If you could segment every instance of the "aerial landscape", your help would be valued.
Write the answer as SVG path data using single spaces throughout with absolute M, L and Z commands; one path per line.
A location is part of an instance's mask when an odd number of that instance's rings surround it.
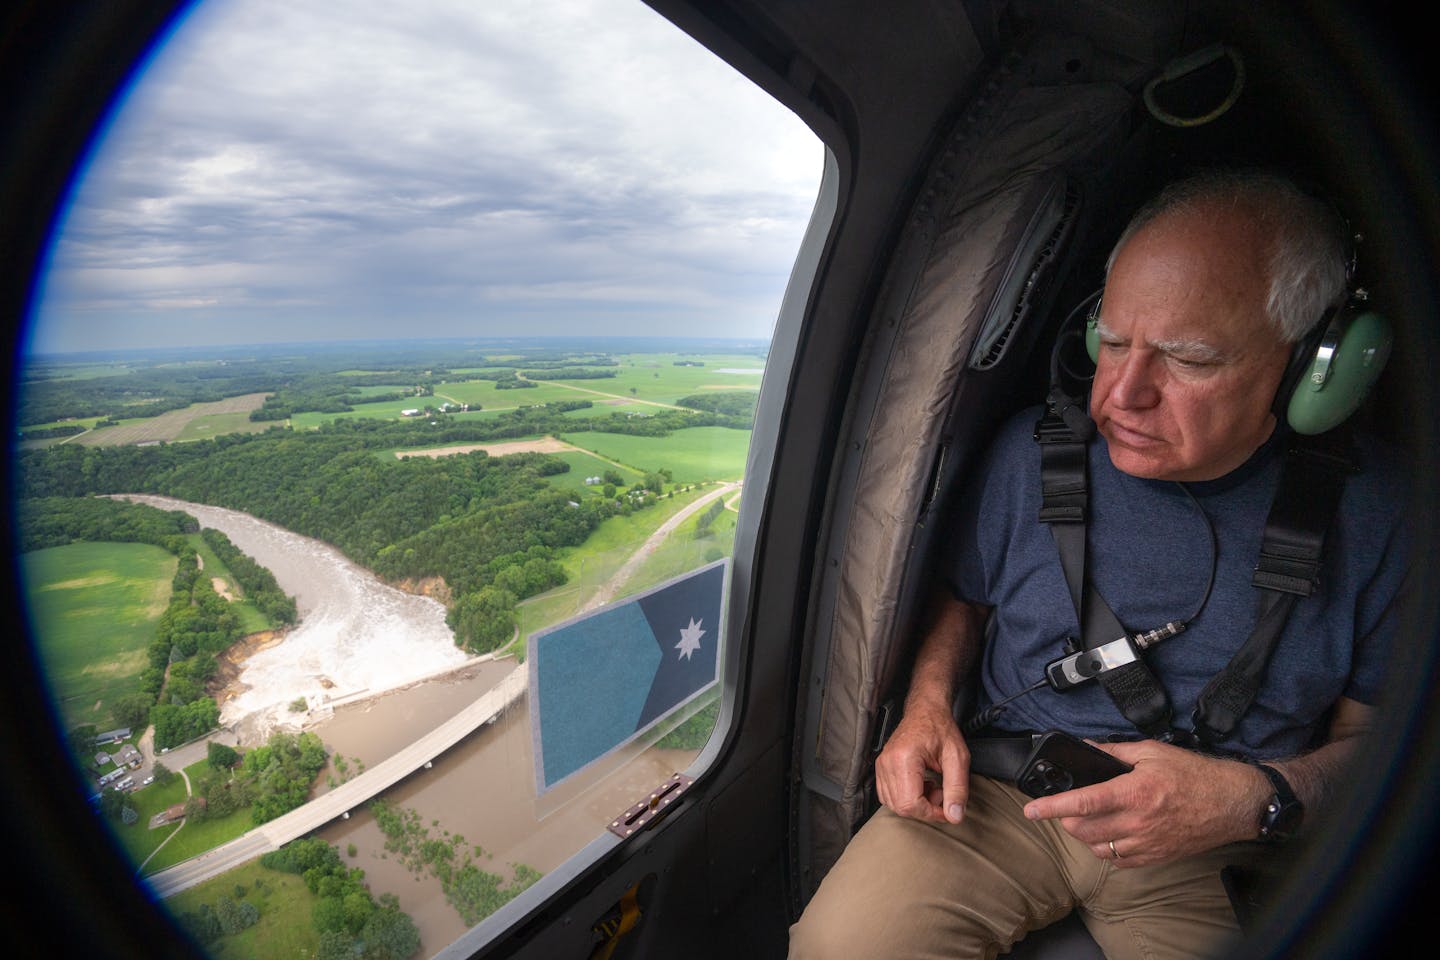
M 685 657 L 710 666 L 710 677 L 545 790 L 537 787 L 539 700 L 528 688 L 531 643 L 577 619 L 623 609 L 691 572 L 726 566 L 733 551 L 756 405 L 785 286 L 817 196 L 824 149 L 797 117 L 640 2 L 587 0 L 559 11 L 512 0 L 479 5 L 438 0 L 401 11 L 378 0 L 316 5 L 237 0 L 190 5 L 172 21 L 96 133 L 56 217 L 21 339 L 11 438 L 16 545 L 32 645 L 75 782 L 121 859 L 203 952 L 215 957 L 429 958 L 602 835 L 619 810 L 692 763 L 716 724 L 720 623 L 682 621 Z M 639 698 L 661 675 L 653 664 L 638 671 Z
M 33 637 L 77 771 L 77 780 L 128 856 L 189 933 L 215 956 L 355 955 L 406 957 L 439 949 L 583 846 L 633 794 L 684 768 L 714 727 L 714 692 L 668 715 L 601 771 L 543 799 L 536 797 L 523 676 L 530 634 L 729 556 L 767 343 L 756 340 L 506 338 L 502 340 L 319 343 L 35 356 L 27 369 L 16 433 L 17 516 Z

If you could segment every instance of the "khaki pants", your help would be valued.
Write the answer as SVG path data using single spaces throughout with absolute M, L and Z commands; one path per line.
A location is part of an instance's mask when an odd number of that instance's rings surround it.
M 1219 874 L 1227 864 L 1253 865 L 1274 851 L 1260 844 L 1235 844 L 1169 864 L 1120 870 L 1065 833 L 1057 821 L 1027 821 L 1021 810 L 1029 798 L 1010 785 L 973 775 L 965 821 L 958 825 L 928 823 L 900 817 L 884 807 L 856 834 L 791 932 L 790 958 L 992 958 L 1035 929 L 1046 926 L 1079 908 L 1083 921 L 1108 958 L 1191 958 L 1221 953 L 1239 930 Z

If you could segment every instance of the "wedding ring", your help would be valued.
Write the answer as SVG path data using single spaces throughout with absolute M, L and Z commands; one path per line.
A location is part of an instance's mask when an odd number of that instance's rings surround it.
M 1123 859 L 1116 848 L 1114 840 L 1108 841 L 1109 848 L 1115 860 Z

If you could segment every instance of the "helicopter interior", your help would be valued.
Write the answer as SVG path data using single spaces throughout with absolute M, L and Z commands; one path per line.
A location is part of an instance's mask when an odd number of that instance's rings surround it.
M 652 7 L 794 111 L 828 147 L 821 193 L 777 323 L 771 376 L 761 393 L 729 600 L 731 633 L 718 730 L 690 772 L 696 781 L 668 814 L 627 841 L 605 836 L 436 955 L 447 957 L 783 956 L 788 928 L 875 803 L 871 764 L 903 698 L 915 635 L 954 498 L 999 422 L 1045 396 L 1052 344 L 1064 319 L 1100 285 L 1108 251 L 1135 206 L 1176 175 L 1217 164 L 1279 167 L 1334 201 L 1361 236 L 1358 276 L 1396 327 L 1395 356 L 1358 420 L 1406 449 L 1414 468 L 1416 541 L 1433 543 L 1440 405 L 1426 359 L 1435 342 L 1437 216 L 1433 117 L 1415 92 L 1419 65 L 1405 37 L 1353 5 L 1014 0 L 892 3 L 649 0 Z M 1397 653 L 1383 735 L 1364 758 L 1333 823 L 1250 929 L 1245 948 L 1258 956 L 1347 957 L 1409 932 L 1435 840 L 1440 712 L 1435 705 L 1436 572 L 1416 558 L 1411 648 Z M 97 0 L 63 9 L 30 2 L 7 16 L 0 81 L 4 94 L 4 296 L 12 363 L 51 225 L 86 145 L 145 53 L 184 3 Z M 192 956 L 192 949 L 107 846 L 82 797 L 44 796 L 32 787 L 58 774 L 42 685 L 28 662 L 8 676 L 3 729 L 6 838 L 24 894 L 6 898 L 5 922 L 25 948 L 59 955 Z M 11 608 L 12 637 L 24 635 L 23 612 Z M 601 922 L 613 915 L 629 920 L 618 933 Z

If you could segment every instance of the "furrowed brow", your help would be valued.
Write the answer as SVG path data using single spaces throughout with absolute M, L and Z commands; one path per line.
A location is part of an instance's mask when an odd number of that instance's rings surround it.
M 1158 351 L 1190 362 L 1201 363 L 1225 363 L 1231 358 L 1217 347 L 1202 340 L 1189 338 L 1175 338 L 1155 341 L 1146 341 L 1146 345 Z M 1096 319 L 1096 333 L 1104 343 L 1124 344 L 1129 342 L 1128 338 L 1122 336 L 1106 325 L 1103 319 Z
M 1180 338 L 1149 342 L 1152 347 L 1161 352 L 1190 362 L 1207 363 L 1223 362 L 1228 359 L 1227 355 L 1216 347 L 1201 340 Z

